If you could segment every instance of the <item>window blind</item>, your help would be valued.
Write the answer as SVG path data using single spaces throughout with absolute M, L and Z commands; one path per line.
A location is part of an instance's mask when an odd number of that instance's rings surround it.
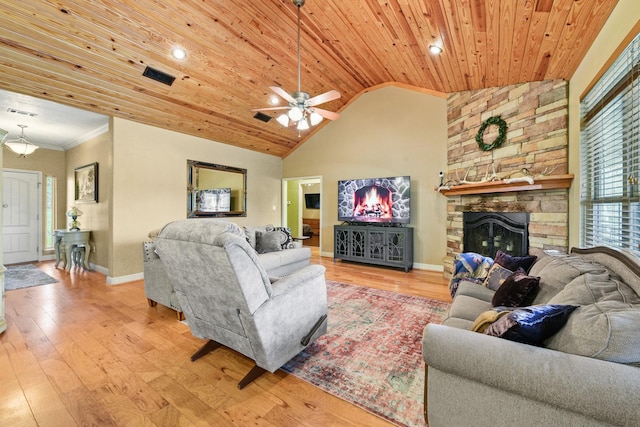
M 638 181 L 640 177 L 640 33 L 632 41 L 581 102 L 581 123 L 580 146 L 581 168 L 581 242 L 583 246 L 605 246 L 629 250 L 640 257 L 640 198 Z

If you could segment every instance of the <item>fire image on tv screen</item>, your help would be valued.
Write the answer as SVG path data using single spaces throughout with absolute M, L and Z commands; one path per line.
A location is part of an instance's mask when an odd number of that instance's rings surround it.
M 338 182 L 338 220 L 350 222 L 391 223 L 410 223 L 410 176 L 399 176 L 396 177 L 342 180 Z

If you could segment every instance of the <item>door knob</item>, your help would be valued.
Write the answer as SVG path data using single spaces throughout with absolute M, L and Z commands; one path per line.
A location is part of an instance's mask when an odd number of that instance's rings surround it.
M 2 207 L 4 208 L 8 208 L 9 205 L 5 203 L 3 203 Z

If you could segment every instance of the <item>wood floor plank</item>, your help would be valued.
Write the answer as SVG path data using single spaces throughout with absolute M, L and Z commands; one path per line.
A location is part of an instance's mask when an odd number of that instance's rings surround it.
M 118 426 L 135 427 L 150 427 L 155 425 L 149 414 L 141 412 L 139 408 L 125 394 L 121 393 L 120 389 L 112 384 L 105 384 L 105 385 L 92 391 L 93 396 L 110 415 Z M 161 408 L 156 411 L 157 413 Z
M 41 427 L 71 426 L 80 425 L 77 424 L 64 401 L 52 385 L 46 381 L 23 390 L 26 396 L 33 414 L 35 422 Z
M 0 388 L 0 425 L 7 426 L 22 426 L 26 427 L 37 426 L 29 405 L 5 350 L 3 346 L 0 346 L 0 383 L 2 386 Z
M 163 408 L 151 416 L 152 421 L 159 427 L 191 427 L 196 425 L 177 409 L 174 406 L 170 405 Z
M 0 338 L 0 425 L 53 426 L 115 425 L 120 426 L 218 426 L 241 427 L 247 425 L 282 426 L 362 426 L 387 427 L 390 423 L 282 371 L 264 374 L 243 390 L 237 390 L 238 381 L 253 367 L 253 361 L 232 350 L 223 347 L 192 363 L 189 357 L 205 342 L 191 334 L 187 325 L 178 321 L 174 311 L 162 306 L 148 307 L 144 293 L 144 282 L 140 280 L 116 286 L 107 285 L 105 276 L 99 273 L 74 270 L 70 272 L 55 268 L 52 262 L 41 262 L 38 267 L 61 282 L 30 288 L 7 291 L 5 306 L 8 328 Z M 447 283 L 441 273 L 416 270 L 408 272 L 339 261 L 319 256 L 318 248 L 312 248 L 312 262 L 325 265 L 327 279 L 446 301 L 450 301 Z
M 96 399 L 90 391 L 83 387 L 82 387 L 61 395 L 65 405 L 73 417 L 77 426 L 117 426 L 117 424 L 110 414 Z
M 211 424 L 222 426 L 234 426 L 224 416 L 218 413 L 184 387 L 166 375 L 154 379 L 150 384 L 156 390 L 179 411 L 183 414 L 196 425 L 201 426 L 207 426 Z

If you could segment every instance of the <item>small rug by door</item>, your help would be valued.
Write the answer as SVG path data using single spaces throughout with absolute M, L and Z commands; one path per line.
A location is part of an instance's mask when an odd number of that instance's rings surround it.
M 422 334 L 426 323 L 442 323 L 450 304 L 444 302 L 331 281 L 327 281 L 328 303 L 328 332 L 282 367 L 284 370 L 331 393 L 399 426 L 425 426 L 423 413 L 424 363 L 422 356 Z
M 4 274 L 4 284 L 5 290 L 12 290 L 36 286 L 48 284 L 57 283 L 58 280 L 41 271 L 36 265 L 29 264 L 24 265 L 8 266 Z

